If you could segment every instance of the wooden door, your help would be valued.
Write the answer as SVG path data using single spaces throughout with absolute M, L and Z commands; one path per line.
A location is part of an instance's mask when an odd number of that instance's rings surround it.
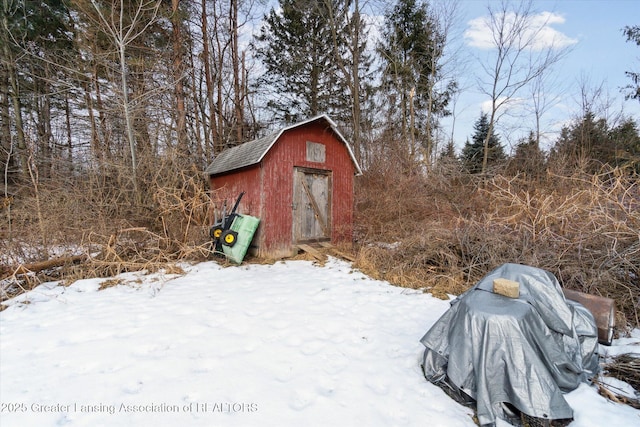
M 295 243 L 327 240 L 331 239 L 331 171 L 302 168 L 294 168 L 293 221 L 293 238 Z

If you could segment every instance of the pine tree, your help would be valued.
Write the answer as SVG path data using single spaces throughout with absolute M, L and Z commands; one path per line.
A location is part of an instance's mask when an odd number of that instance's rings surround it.
M 568 126 L 562 128 L 560 136 L 551 151 L 550 156 L 555 160 L 563 158 L 565 163 L 576 166 L 580 164 L 586 165 L 586 171 L 594 173 L 598 171 L 604 163 L 614 167 L 620 166 L 629 167 L 636 171 L 640 170 L 640 138 L 635 122 L 629 118 L 616 127 L 610 128 L 605 118 L 598 118 L 591 112 L 587 112 L 582 119 Z
M 59 0 L 53 0 L 45 3 L 29 0 L 20 2 L 3 2 L 0 8 L 0 76 L 2 80 L 2 99 L 6 99 L 6 106 L 3 102 L 2 157 L 9 160 L 8 164 L 12 164 L 17 153 L 22 173 L 26 177 L 28 152 L 27 139 L 35 141 L 38 147 L 28 147 L 39 154 L 33 161 L 50 165 L 53 148 L 55 144 L 52 123 L 54 112 L 63 102 L 61 94 L 65 94 L 70 90 L 67 80 L 73 65 L 66 63 L 77 56 L 73 49 L 73 41 L 69 28 L 70 14 L 66 2 Z M 35 129 L 34 135 L 25 135 L 26 129 Z M 51 167 L 43 168 L 42 175 L 46 175 Z M 15 140 L 11 134 L 11 129 L 15 129 Z
M 441 78 L 441 66 L 439 62 L 443 54 L 445 39 L 434 16 L 429 13 L 426 3 L 414 0 L 398 0 L 394 7 L 386 14 L 382 40 L 377 49 L 382 63 L 382 95 L 387 109 L 392 112 L 389 125 L 395 128 L 405 142 L 409 144 L 409 157 L 421 154 L 430 157 L 433 146 L 430 142 L 432 138 L 431 132 L 437 125 L 437 119 L 451 113 L 446 109 L 451 95 L 456 87 L 454 81 L 438 92 L 436 88 Z M 416 152 L 417 146 L 422 146 L 421 153 Z
M 450 140 L 445 146 L 443 150 L 440 152 L 439 159 L 443 160 L 448 159 L 457 159 L 457 157 L 455 151 L 455 145 L 453 141 L 454 140 Z
M 531 178 L 539 177 L 544 173 L 546 160 L 544 152 L 540 148 L 537 141 L 536 135 L 533 131 L 529 133 L 528 138 L 523 138 L 516 144 L 514 153 L 509 165 L 509 170 L 513 173 L 522 173 Z
M 615 148 L 615 156 L 614 161 L 616 166 L 627 168 L 640 177 L 640 134 L 637 123 L 630 118 L 625 120 L 618 126 L 610 131 L 609 135 Z
M 330 16 L 336 16 L 338 11 L 345 6 L 345 0 L 329 0 L 321 2 L 311 2 L 304 0 L 280 0 L 278 8 L 273 7 L 264 19 L 264 25 L 256 38 L 255 49 L 267 70 L 257 84 L 272 93 L 276 93 L 277 97 L 268 101 L 267 107 L 273 111 L 277 119 L 290 123 L 323 113 L 330 113 L 340 108 L 340 103 L 344 104 L 344 86 L 334 56 L 336 51 L 346 51 L 344 30 L 332 31 Z M 331 47 L 337 45 L 337 50 Z
M 624 73 L 631 79 L 632 83 L 625 87 L 624 89 L 627 90 L 627 99 L 636 99 L 640 102 L 640 72 L 628 71 Z M 640 25 L 633 26 L 627 26 L 622 30 L 628 41 L 632 41 L 638 46 L 640 46 Z
M 467 140 L 463 148 L 461 158 L 467 170 L 471 173 L 478 173 L 482 172 L 483 166 L 484 142 L 489 131 L 489 121 L 487 113 L 482 113 L 478 120 L 474 124 L 474 133 L 472 137 L 472 143 Z M 504 149 L 500 143 L 499 136 L 496 132 L 492 132 L 488 146 L 488 165 L 494 164 L 506 158 Z

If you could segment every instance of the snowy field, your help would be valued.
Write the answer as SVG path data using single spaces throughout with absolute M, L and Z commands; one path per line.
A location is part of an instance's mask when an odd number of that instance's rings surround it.
M 412 426 L 474 426 L 470 410 L 459 405 L 422 377 L 420 363 L 423 348 L 418 340 L 447 308 L 449 303 L 417 291 L 394 287 L 352 270 L 349 264 L 332 258 L 324 267 L 301 261 L 224 268 L 212 261 L 184 267 L 186 276 L 129 273 L 118 276 L 122 284 L 98 291 L 103 279 L 81 280 L 66 288 L 50 282 L 8 302 L 11 306 L 0 314 L 0 427 L 48 426 L 267 426 L 280 427 L 350 426 L 369 427 Z M 640 411 L 604 399 L 585 383 L 566 397 L 575 412 L 571 427 L 640 426 Z M 640 332 L 636 330 L 633 337 L 616 341 L 613 347 L 601 348 L 611 354 L 640 351 Z

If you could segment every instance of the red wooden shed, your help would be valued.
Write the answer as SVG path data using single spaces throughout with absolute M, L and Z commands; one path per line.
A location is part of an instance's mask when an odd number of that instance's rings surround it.
M 269 135 L 237 146 L 221 152 L 206 169 L 213 192 L 222 192 L 234 199 L 241 191 L 245 192 L 239 207 L 238 213 L 259 217 L 261 221 L 252 243 L 259 257 L 278 258 L 295 255 L 297 244 L 326 241 L 332 243 L 351 242 L 353 226 L 353 190 L 354 176 L 362 174 L 360 168 L 348 143 L 339 131 L 335 123 L 326 114 L 286 127 Z

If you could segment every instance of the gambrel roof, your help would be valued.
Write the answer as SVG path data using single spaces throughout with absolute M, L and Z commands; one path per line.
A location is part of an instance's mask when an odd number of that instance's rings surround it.
M 220 153 L 206 169 L 205 172 L 208 176 L 216 175 L 254 165 L 259 163 L 273 146 L 284 132 L 316 121 L 325 120 L 341 142 L 344 144 L 354 165 L 356 171 L 356 175 L 360 175 L 362 172 L 355 158 L 351 148 L 339 131 L 335 123 L 325 114 L 323 114 L 289 126 L 261 138 L 250 141 L 225 150 Z

